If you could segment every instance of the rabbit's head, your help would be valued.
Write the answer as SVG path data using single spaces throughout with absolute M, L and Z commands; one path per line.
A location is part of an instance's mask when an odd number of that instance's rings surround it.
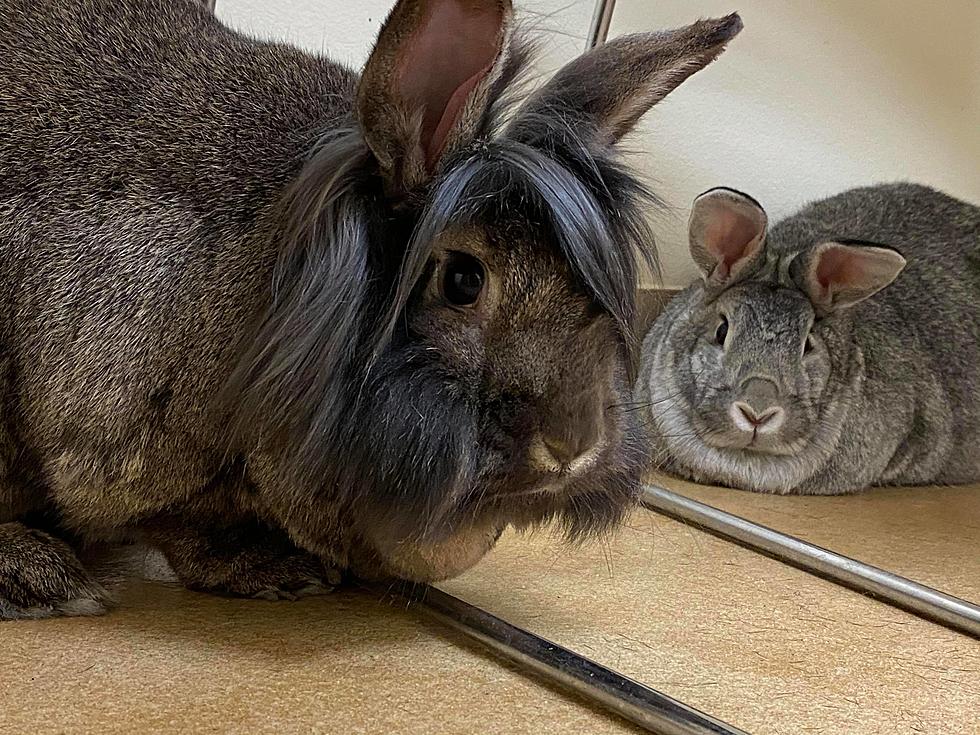
M 827 413 L 840 386 L 847 381 L 853 368 L 848 309 L 879 291 L 895 279 L 906 263 L 899 253 L 886 248 L 842 242 L 799 243 L 800 247 L 767 246 L 767 217 L 761 206 L 748 196 L 728 189 L 714 189 L 700 196 L 694 203 L 689 226 L 690 250 L 705 279 L 690 290 L 683 312 L 669 328 L 668 345 L 650 347 L 659 354 L 648 367 L 653 414 L 669 444 L 676 444 L 688 463 L 724 466 L 750 461 L 765 464 L 765 456 L 795 458 L 831 420 Z M 656 382 L 669 374 L 671 386 L 662 388 L 658 403 Z
M 503 0 L 403 0 L 392 10 L 362 75 L 355 118 L 346 129 L 325 135 L 287 196 L 277 234 L 283 242 L 272 304 L 236 379 L 240 426 L 260 436 L 264 453 L 282 457 L 278 496 L 268 501 L 295 538 L 310 549 L 336 555 L 338 529 L 344 529 L 353 565 L 422 581 L 455 574 L 481 557 L 508 523 L 524 527 L 556 518 L 574 538 L 604 529 L 617 520 L 635 495 L 643 457 L 639 431 L 629 414 L 615 409 L 628 399 L 638 253 L 651 252 L 643 211 L 652 198 L 615 158 L 615 144 L 655 102 L 718 55 L 742 25 L 735 15 L 674 31 L 620 38 L 575 60 L 519 105 L 504 105 L 528 56 L 512 26 L 510 3 Z

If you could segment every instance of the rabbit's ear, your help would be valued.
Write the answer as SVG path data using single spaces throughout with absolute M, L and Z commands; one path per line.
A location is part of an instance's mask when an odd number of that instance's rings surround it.
M 357 111 L 366 141 L 394 192 L 405 193 L 428 181 L 442 157 L 472 138 L 488 106 L 491 89 L 506 60 L 512 15 L 511 0 L 402 0 L 394 7 L 384 24 L 362 76 L 358 90 Z
M 749 196 L 728 188 L 715 188 L 699 196 L 694 202 L 689 222 L 689 239 L 691 255 L 703 274 L 708 285 L 724 287 L 752 273 L 765 259 L 765 241 L 768 219 L 762 206 Z
M 724 50 L 725 46 L 742 28 L 742 21 L 736 13 L 719 19 L 702 20 L 683 28 L 668 31 L 628 35 L 610 41 L 582 55 L 559 70 L 552 79 L 532 96 L 515 117 L 507 135 L 515 139 L 530 142 L 547 134 L 547 120 L 557 117 L 566 125 L 574 126 L 582 137 L 591 138 L 598 144 L 613 144 L 631 130 L 641 116 L 690 76 L 706 66 Z
M 827 313 L 851 306 L 866 299 L 892 283 L 905 267 L 906 259 L 896 251 L 881 247 L 850 245 L 838 242 L 823 242 L 803 256 L 800 284 L 818 312 Z

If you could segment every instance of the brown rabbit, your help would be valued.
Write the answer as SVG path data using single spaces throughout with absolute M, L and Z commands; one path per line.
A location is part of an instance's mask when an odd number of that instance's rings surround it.
M 651 196 L 616 160 L 614 145 L 652 105 L 717 56 L 742 25 L 735 15 L 668 32 L 623 37 L 572 62 L 519 106 L 505 104 L 528 57 L 505 0 L 402 0 L 393 9 L 361 76 L 331 61 L 233 33 L 191 0 L 0 0 L 0 618 L 101 612 L 107 599 L 67 545 L 135 533 L 161 549 L 182 581 L 193 588 L 250 596 L 293 598 L 334 584 L 342 572 L 428 581 L 456 574 L 479 560 L 508 524 L 524 527 L 555 519 L 575 538 L 615 524 L 636 493 L 645 452 L 634 417 L 611 408 L 628 400 L 637 254 L 651 242 L 641 214 Z

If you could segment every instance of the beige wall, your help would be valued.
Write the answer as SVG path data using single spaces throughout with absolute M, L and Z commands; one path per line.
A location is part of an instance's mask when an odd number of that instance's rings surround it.
M 731 0 L 618 0 L 609 35 L 679 26 L 698 18 L 739 10 L 747 27 L 717 63 L 687 82 L 647 117 L 630 143 L 636 163 L 673 208 L 655 218 L 667 286 L 685 285 L 697 274 L 687 254 L 685 228 L 687 209 L 695 194 L 720 184 L 741 188 L 758 198 L 775 218 L 787 214 L 807 200 L 860 184 L 899 179 L 918 180 L 980 204 L 980 0 Z M 359 66 L 392 0 L 216 0 L 219 18 L 264 37 L 287 40 Z M 547 36 L 545 68 L 552 68 L 582 50 L 592 12 L 593 0 L 526 0 L 517 6 Z
M 226 23 L 266 39 L 287 41 L 311 50 L 328 53 L 331 58 L 357 66 L 363 65 L 379 28 L 395 0 L 216 0 L 216 14 Z M 542 70 L 550 70 L 583 51 L 593 9 L 593 0 L 515 0 L 515 5 L 523 22 L 538 30 L 544 38 Z
M 746 27 L 716 64 L 691 78 L 644 120 L 632 146 L 640 151 L 637 162 L 675 209 L 657 222 L 667 285 L 683 285 L 697 274 L 686 252 L 686 211 L 695 194 L 716 185 L 728 185 L 753 194 L 776 217 L 790 213 L 802 203 L 856 185 L 899 179 L 918 180 L 980 204 L 980 2 L 973 0 L 701 0 L 618 0 L 609 36 L 639 30 L 653 30 L 686 24 L 696 16 L 722 15 L 738 9 Z

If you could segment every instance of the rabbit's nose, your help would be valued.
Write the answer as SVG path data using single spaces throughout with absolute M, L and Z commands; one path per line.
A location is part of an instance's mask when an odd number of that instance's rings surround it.
M 758 410 L 745 401 L 736 401 L 731 405 L 729 413 L 736 427 L 743 431 L 757 432 L 761 434 L 775 432 L 781 427 L 785 420 L 785 413 L 784 409 L 776 405 L 769 406 L 762 410 Z
M 602 429 L 601 424 L 594 422 L 572 428 L 567 426 L 544 431 L 540 434 L 537 446 L 532 452 L 533 458 L 539 468 L 549 472 L 567 472 L 574 473 L 585 469 L 597 459 L 601 449 Z
M 542 436 L 542 443 L 549 454 L 553 457 L 555 461 L 562 465 L 569 465 L 576 459 L 590 449 L 593 444 L 592 439 L 560 437 Z
M 606 402 L 601 391 L 566 391 L 560 391 L 541 402 L 539 421 L 536 434 L 532 439 L 529 460 L 537 469 L 550 473 L 575 474 L 588 470 L 598 460 L 604 444 L 606 413 Z

